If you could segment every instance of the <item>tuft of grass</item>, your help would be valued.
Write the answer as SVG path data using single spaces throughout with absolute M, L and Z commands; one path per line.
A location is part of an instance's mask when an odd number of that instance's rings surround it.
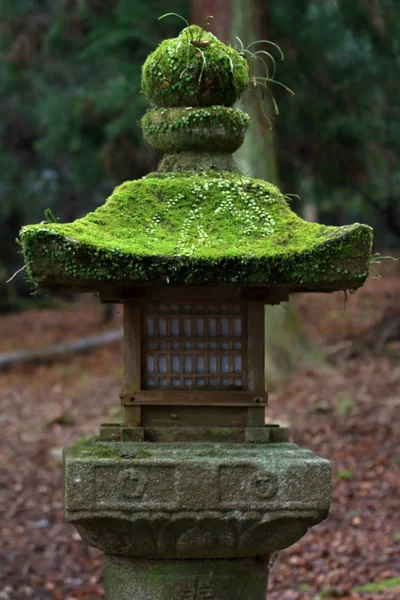
M 265 49 L 249 50 L 253 47 L 261 44 L 273 46 L 278 52 L 281 61 L 284 60 L 284 54 L 281 48 L 275 43 L 269 40 L 256 40 L 245 47 L 241 39 L 236 35 L 239 45 L 236 49 L 245 57 L 249 65 L 250 83 L 250 88 L 254 88 L 261 91 L 261 109 L 264 116 L 268 121 L 272 128 L 272 124 L 267 113 L 267 108 L 264 104 L 265 96 L 269 97 L 272 103 L 275 114 L 279 116 L 279 108 L 275 98 L 270 87 L 271 83 L 277 85 L 283 88 L 292 95 L 296 94 L 290 87 L 275 79 L 276 71 L 276 61 L 274 55 Z M 256 66 L 260 61 L 265 71 L 265 76 L 256 76 Z
M 375 275 L 370 275 L 370 278 L 375 279 L 381 279 L 382 277 L 377 270 L 372 265 L 378 264 L 382 264 L 382 260 L 390 260 L 397 261 L 400 259 L 392 256 L 381 256 L 379 252 L 378 252 L 370 256 L 369 265 L 370 269 L 374 274 Z
M 357 586 L 352 589 L 352 591 L 361 592 L 373 593 L 377 593 L 384 590 L 397 587 L 400 587 L 400 577 L 396 577 L 394 578 L 390 578 L 383 580 L 379 582 L 373 582 Z
M 336 477 L 340 480 L 351 480 L 354 478 L 354 474 L 352 470 L 345 469 L 341 469 L 336 473 Z
M 335 409 L 336 415 L 342 417 L 346 417 L 350 414 L 352 410 L 356 405 L 353 399 L 349 394 L 345 392 L 338 393 L 338 402 Z
M 55 217 L 55 216 L 51 209 L 49 208 L 48 208 L 44 210 L 44 212 L 45 220 L 42 222 L 47 223 L 58 223 L 59 221 L 59 219 Z

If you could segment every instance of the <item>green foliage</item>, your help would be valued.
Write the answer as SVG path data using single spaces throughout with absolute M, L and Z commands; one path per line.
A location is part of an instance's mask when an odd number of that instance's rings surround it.
M 1 178 L 0 231 L 4 249 L 0 262 L 0 272 L 4 280 L 21 264 L 13 241 L 24 223 L 41 221 L 45 208 L 49 208 L 63 221 L 71 220 L 102 203 L 116 183 L 127 177 L 141 177 L 148 169 L 152 155 L 143 149 L 141 132 L 137 124 L 147 105 L 140 93 L 141 65 L 160 38 L 177 32 L 178 24 L 159 22 L 151 16 L 165 11 L 166 0 L 123 0 L 71 2 L 54 2 L 50 0 L 0 0 L 0 108 L 2 116 L 0 124 L 0 166 Z M 174 5 L 184 13 L 187 3 L 183 0 L 177 0 Z M 4 300 L 11 286 L 3 290 L 0 283 L 0 295 Z M 21 277 L 12 282 L 20 285 Z
M 400 240 L 400 122 L 397 109 L 399 92 L 400 66 L 398 55 L 398 41 L 400 37 L 400 4 L 395 0 L 370 3 L 361 0 L 329 2 L 283 0 L 269 5 L 271 29 L 267 33 L 285 49 L 286 61 L 280 64 L 279 75 L 284 80 L 288 80 L 296 91 L 296 100 L 292 101 L 284 94 L 278 95 L 281 117 L 276 123 L 281 177 L 287 189 L 297 191 L 308 200 L 317 204 L 327 217 L 338 224 L 353 219 L 367 219 L 378 228 L 378 243 L 396 241 L 382 232 L 389 230 Z

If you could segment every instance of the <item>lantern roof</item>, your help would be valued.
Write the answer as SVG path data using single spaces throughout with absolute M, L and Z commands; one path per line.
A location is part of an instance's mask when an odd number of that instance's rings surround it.
M 243 175 L 237 169 L 230 154 L 240 147 L 250 120 L 242 111 L 231 108 L 248 83 L 247 63 L 240 53 L 199 28 L 193 26 L 184 30 L 178 38 L 164 41 L 146 61 L 143 68 L 142 87 L 147 97 L 156 107 L 147 112 L 142 121 L 143 132 L 146 139 L 165 154 L 157 171 L 139 180 L 126 182 L 116 188 L 105 204 L 86 216 L 71 223 L 49 223 L 24 226 L 20 234 L 29 276 L 40 284 L 79 291 L 100 291 L 104 286 L 171 285 L 197 285 L 283 286 L 289 291 L 331 291 L 359 288 L 367 279 L 372 240 L 372 228 L 359 224 L 337 227 L 306 222 L 292 211 L 287 200 L 275 185 Z

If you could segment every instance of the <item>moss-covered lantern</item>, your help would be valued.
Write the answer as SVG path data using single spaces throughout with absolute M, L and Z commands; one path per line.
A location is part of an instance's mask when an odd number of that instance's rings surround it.
M 280 191 L 272 184 L 243 175 L 237 170 L 231 154 L 241 146 L 250 118 L 232 106 L 249 83 L 248 66 L 242 55 L 199 28 L 189 27 L 176 39 L 164 41 L 148 58 L 143 69 L 143 92 L 155 106 L 142 118 L 144 137 L 164 154 L 157 171 L 139 180 L 122 183 L 100 209 L 68 224 L 51 223 L 27 226 L 20 232 L 28 274 L 37 284 L 81 292 L 97 292 L 103 302 L 124 303 L 125 384 L 120 397 L 125 410 L 124 423 L 102 426 L 99 438 L 78 443 L 64 453 L 65 515 L 88 543 L 106 552 L 105 591 L 107 600 L 171 600 L 178 598 L 228 600 L 265 600 L 270 556 L 299 540 L 309 528 L 327 517 L 330 499 L 330 469 L 328 461 L 288 442 L 285 429 L 265 425 L 264 338 L 264 306 L 287 300 L 289 293 L 358 289 L 368 276 L 372 231 L 365 225 L 334 227 L 305 222 L 292 212 Z
M 117 187 L 105 204 L 89 215 L 68 224 L 49 223 L 23 227 L 21 238 L 30 278 L 41 285 L 83 292 L 98 292 L 102 301 L 124 303 L 125 347 L 125 384 L 121 397 L 126 412 L 123 426 L 105 426 L 102 431 L 103 439 L 144 440 L 223 440 L 244 441 L 256 435 L 259 442 L 280 437 L 277 429 L 264 428 L 264 410 L 267 400 L 264 381 L 264 305 L 282 302 L 291 292 L 330 291 L 360 288 L 368 275 L 372 233 L 370 227 L 359 224 L 335 227 L 305 222 L 293 212 L 279 189 L 266 181 L 251 179 L 237 170 L 231 154 L 240 147 L 249 124 L 249 116 L 232 106 L 249 84 L 247 61 L 236 51 L 195 26 L 184 30 L 178 38 L 164 41 L 146 61 L 143 68 L 143 91 L 154 106 L 141 120 L 145 138 L 165 154 L 157 171 L 139 180 L 126 182 Z

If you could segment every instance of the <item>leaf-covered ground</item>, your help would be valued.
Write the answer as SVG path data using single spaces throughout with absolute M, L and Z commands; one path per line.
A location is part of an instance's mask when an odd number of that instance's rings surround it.
M 325 522 L 311 530 L 300 542 L 280 555 L 274 566 L 270 584 L 269 600 L 315 600 L 325 598 L 345 598 L 353 600 L 400 600 L 400 450 L 398 442 L 400 403 L 400 344 L 390 340 L 379 354 L 371 353 L 382 330 L 374 326 L 386 315 L 390 330 L 391 318 L 399 316 L 400 277 L 390 276 L 381 281 L 372 280 L 344 306 L 343 295 L 312 295 L 298 299 L 299 309 L 312 335 L 318 338 L 332 358 L 328 366 L 301 371 L 286 382 L 277 393 L 271 394 L 268 419 L 290 424 L 292 439 L 331 460 L 333 473 L 333 495 L 330 516 Z M 0 600 L 16 600 L 30 598 L 34 600 L 98 600 L 103 597 L 101 583 L 102 553 L 86 546 L 72 527 L 63 521 L 61 447 L 97 431 L 100 422 L 112 420 L 116 416 L 122 371 L 122 354 L 119 344 L 48 365 L 16 367 L 0 375 L 1 464 L 0 487 L 0 544 Z M 119 324 L 120 316 L 116 316 L 113 324 L 101 325 L 102 308 L 87 299 L 76 305 L 0 317 L 0 352 L 25 347 L 33 348 L 90 334 Z M 355 587 L 378 582 L 367 591 L 355 591 Z

